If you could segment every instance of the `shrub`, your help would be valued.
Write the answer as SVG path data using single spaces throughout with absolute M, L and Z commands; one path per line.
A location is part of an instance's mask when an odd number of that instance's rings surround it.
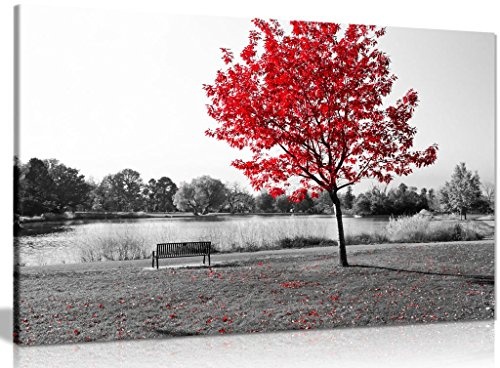
M 123 231 L 110 231 L 106 233 L 91 233 L 83 235 L 78 241 L 79 257 L 79 262 L 92 262 L 104 260 L 112 260 L 116 261 L 142 259 L 147 258 L 150 254 L 149 250 L 146 244 L 144 237 L 140 234 L 135 233 L 126 227 Z
M 432 221 L 428 218 L 416 215 L 411 217 L 401 217 L 397 219 L 391 218 L 386 228 L 388 239 L 392 242 L 419 242 L 460 241 L 481 240 L 484 236 L 471 227 L 468 222 L 464 224 L 453 221 Z
M 286 249 L 299 248 L 313 247 L 318 246 L 336 246 L 337 242 L 336 241 L 323 238 L 315 237 L 303 237 L 297 236 L 299 237 L 292 237 L 294 238 L 286 237 L 278 241 L 278 247 Z
M 391 218 L 388 225 L 386 226 L 387 236 L 390 241 L 395 242 L 420 242 L 425 241 L 430 222 L 430 218 L 419 216 L 404 216 L 396 219 L 395 218 Z
M 378 232 L 372 234 L 368 233 L 364 233 L 353 235 L 346 235 L 345 239 L 347 245 L 370 244 L 375 244 L 386 243 L 390 241 L 385 234 Z

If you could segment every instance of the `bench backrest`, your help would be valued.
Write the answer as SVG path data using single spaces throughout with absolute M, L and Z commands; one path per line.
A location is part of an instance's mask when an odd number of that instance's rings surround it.
M 187 256 L 202 255 L 209 254 L 210 250 L 211 242 L 180 242 L 178 243 L 163 243 L 157 244 L 157 255 L 160 257 L 166 257 Z

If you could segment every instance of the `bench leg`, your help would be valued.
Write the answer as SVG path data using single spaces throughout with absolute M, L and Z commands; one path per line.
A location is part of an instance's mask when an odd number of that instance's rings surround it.
M 159 259 L 157 255 L 156 260 L 156 268 L 159 269 Z
M 203 263 L 205 266 L 205 257 L 207 256 L 203 255 Z
M 208 255 L 208 261 L 209 267 L 211 263 L 210 258 L 210 252 Z
M 152 251 L 152 268 L 154 268 L 155 256 L 155 251 Z

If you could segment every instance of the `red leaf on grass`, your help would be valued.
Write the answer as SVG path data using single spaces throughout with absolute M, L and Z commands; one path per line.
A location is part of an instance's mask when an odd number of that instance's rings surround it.
M 284 282 L 280 283 L 281 286 L 285 288 L 290 288 L 294 289 L 299 288 L 305 285 L 306 284 L 300 281 L 286 281 L 288 282 Z
M 220 272 L 216 272 L 214 269 L 210 268 L 209 267 L 208 276 L 209 278 L 213 278 L 215 277 L 219 279 L 222 279 L 222 274 Z
M 468 290 L 466 293 L 467 296 L 478 295 L 482 294 L 482 292 L 478 290 Z
M 340 297 L 340 295 L 338 294 L 333 294 L 335 295 L 331 295 L 329 298 L 332 302 L 334 301 L 338 301 Z
M 319 317 L 319 313 L 315 310 L 311 310 L 308 314 L 310 316 L 312 316 Z

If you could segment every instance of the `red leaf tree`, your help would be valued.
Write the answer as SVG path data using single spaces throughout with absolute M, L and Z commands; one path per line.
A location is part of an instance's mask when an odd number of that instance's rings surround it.
M 340 265 L 348 267 L 340 202 L 338 191 L 365 178 L 375 178 L 388 184 L 395 175 L 409 175 L 414 168 L 432 164 L 436 159 L 437 146 L 433 145 L 422 151 L 411 150 L 416 129 L 408 124 L 418 101 L 417 92 L 411 89 L 392 106 L 385 106 L 382 99 L 390 93 L 396 77 L 390 70 L 390 58 L 377 47 L 378 39 L 385 34 L 385 28 L 353 24 L 343 28 L 339 24 L 296 21 L 290 22 L 290 32 L 286 32 L 278 21 L 254 19 L 255 28 L 249 32 L 249 43 L 242 51 L 237 62 L 229 49 L 221 49 L 226 67 L 218 71 L 214 83 L 203 87 L 210 102 L 207 106 L 209 116 L 218 122 L 216 129 L 207 130 L 206 134 L 239 149 L 249 148 L 253 155 L 250 161 L 236 160 L 231 164 L 244 172 L 256 190 L 266 189 L 275 197 L 289 192 L 292 201 L 301 201 L 308 192 L 314 197 L 326 190 L 333 201 L 338 228 Z

